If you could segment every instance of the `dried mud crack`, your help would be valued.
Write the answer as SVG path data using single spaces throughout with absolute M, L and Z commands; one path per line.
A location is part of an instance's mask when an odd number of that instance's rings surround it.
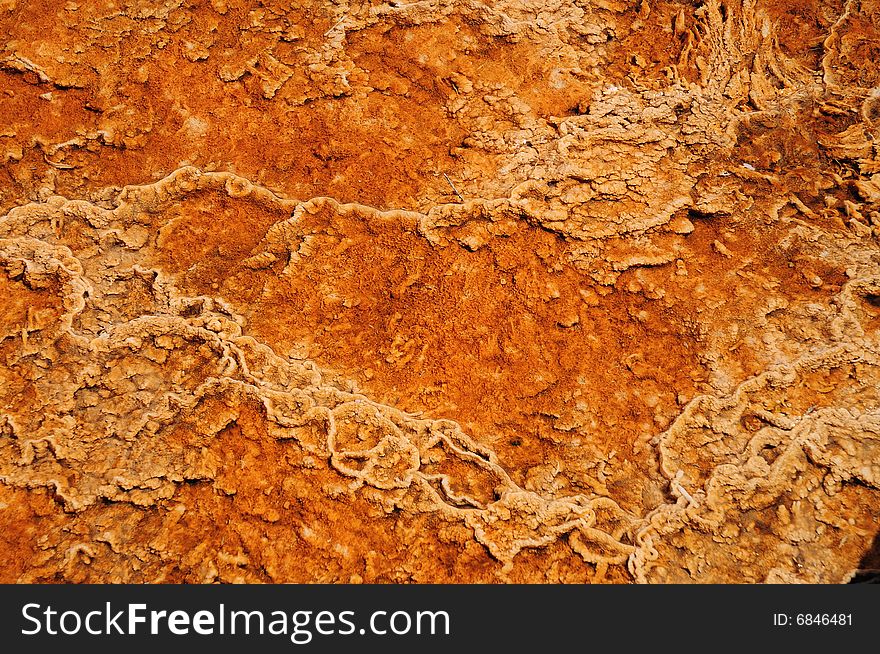
M 880 2 L 861 2 L 451 1 L 379 3 L 188 2 L 52 3 L 0 0 L 0 382 L 0 582 L 846 582 L 874 566 L 880 491 Z

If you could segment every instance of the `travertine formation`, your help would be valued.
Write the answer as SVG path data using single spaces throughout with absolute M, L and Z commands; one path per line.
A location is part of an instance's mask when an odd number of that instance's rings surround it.
M 172 582 L 845 582 L 873 559 L 880 491 L 880 1 L 553 1 L 285 2 L 270 0 L 39 2 L 0 0 L 0 449 L 0 581 Z

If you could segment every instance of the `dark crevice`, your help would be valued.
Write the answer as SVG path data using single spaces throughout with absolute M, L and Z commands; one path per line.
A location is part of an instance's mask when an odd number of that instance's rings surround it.
M 853 577 L 849 583 L 856 584 L 864 583 L 875 584 L 880 584 L 880 530 L 875 535 L 871 545 L 864 554 L 861 559 L 858 567 Z

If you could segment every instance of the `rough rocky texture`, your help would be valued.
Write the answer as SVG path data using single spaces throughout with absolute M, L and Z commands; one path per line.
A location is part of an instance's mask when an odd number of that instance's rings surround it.
M 345 2 L 207 1 L 0 2 L 0 394 L 0 581 L 657 582 L 843 582 L 874 561 L 880 488 L 880 5 L 876 0 L 658 2 L 654 0 Z

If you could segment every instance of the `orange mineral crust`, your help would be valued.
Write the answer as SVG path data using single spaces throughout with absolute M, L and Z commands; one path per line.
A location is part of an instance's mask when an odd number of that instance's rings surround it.
M 242 0 L 61 2 L 0 0 L 0 582 L 537 582 L 541 583 L 844 582 L 876 573 L 880 503 L 880 0 L 829 0 L 300 2 Z

